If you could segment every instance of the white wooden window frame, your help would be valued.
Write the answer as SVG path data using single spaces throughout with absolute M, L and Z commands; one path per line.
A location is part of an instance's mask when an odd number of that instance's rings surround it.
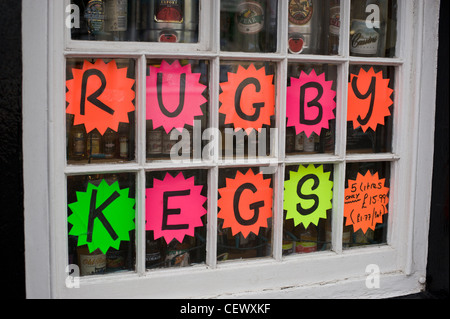
M 324 298 L 389 297 L 418 292 L 423 288 L 426 266 L 433 155 L 439 0 L 399 0 L 397 58 L 369 58 L 349 57 L 348 45 L 340 45 L 340 56 L 288 55 L 287 49 L 287 1 L 279 0 L 278 52 L 269 54 L 224 52 L 219 51 L 219 1 L 201 0 L 200 43 L 172 45 L 156 43 L 98 42 L 72 41 L 65 23 L 67 0 L 23 0 L 23 127 L 26 283 L 27 298 L 184 298 L 207 297 Z M 284 110 L 286 83 L 287 65 L 289 61 L 329 63 L 338 65 L 336 151 L 334 155 L 325 154 L 284 157 L 285 130 L 280 130 L 276 157 L 265 161 L 261 165 L 276 164 L 278 169 L 274 179 L 274 249 L 272 258 L 216 263 L 217 205 L 218 168 L 230 165 L 252 166 L 255 162 L 244 160 L 231 163 L 214 157 L 209 161 L 196 164 L 145 162 L 145 77 L 146 58 L 179 58 L 187 57 L 210 60 L 210 110 L 218 110 L 220 60 L 270 60 L 277 64 L 276 105 L 277 127 L 285 127 Z M 65 141 L 65 62 L 70 57 L 122 57 L 136 59 L 137 135 L 136 162 L 118 165 L 71 166 L 66 164 Z M 137 185 L 136 234 L 137 259 L 136 271 L 122 274 L 82 277 L 79 288 L 66 287 L 67 245 L 66 175 L 111 172 L 135 172 Z M 145 172 L 151 170 L 194 168 L 208 169 L 208 186 L 207 257 L 204 265 L 183 268 L 146 271 L 144 258 L 145 248 L 144 212 Z M 333 230 L 331 251 L 283 257 L 281 251 L 283 212 L 282 202 L 285 165 L 296 163 L 329 163 L 334 165 Z M 353 63 L 395 66 L 395 101 L 393 153 L 346 155 L 346 89 L 349 66 Z M 386 161 L 391 163 L 391 189 L 387 244 L 347 250 L 342 249 L 343 205 L 346 162 Z M 381 271 L 380 288 L 368 289 L 365 284 L 366 265 L 377 264 Z M 341 0 L 341 43 L 348 43 L 350 0 Z M 218 127 L 218 113 L 210 112 L 209 127 Z

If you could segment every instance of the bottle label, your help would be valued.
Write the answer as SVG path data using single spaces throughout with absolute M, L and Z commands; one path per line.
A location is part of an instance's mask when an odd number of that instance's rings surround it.
M 183 23 L 183 14 L 182 1 L 178 0 L 160 0 L 155 2 L 155 14 L 154 18 L 156 22 L 173 23 Z
M 106 9 L 107 25 L 107 30 L 109 31 L 116 32 L 127 31 L 127 0 L 115 0 L 107 3 Z
M 73 149 L 74 155 L 79 156 L 83 154 L 84 153 L 85 145 L 84 138 L 82 134 L 81 133 L 74 136 L 73 145 Z
M 240 3 L 237 7 L 237 13 L 236 17 L 237 21 L 237 25 L 239 32 L 246 34 L 254 34 L 259 32 L 263 29 L 264 25 L 264 11 L 262 6 L 256 2 L 246 1 Z
M 87 22 L 89 32 L 95 34 L 103 31 L 104 29 L 105 14 L 104 11 L 104 5 L 103 1 L 99 0 L 90 0 L 86 7 L 84 16 Z
M 351 53 L 355 54 L 370 55 L 376 55 L 378 47 L 379 35 L 373 28 L 368 28 L 366 24 L 365 20 L 356 20 L 352 20 L 351 27 L 351 44 L 350 49 Z
M 81 274 L 82 276 L 89 275 L 101 274 L 105 273 L 106 269 L 106 255 L 102 254 L 98 254 L 96 255 L 90 254 L 92 255 L 80 255 L 80 261 L 79 259 Z
M 313 15 L 313 5 L 312 0 L 289 0 L 289 20 L 292 24 L 301 25 L 307 24 L 311 19 Z
M 330 9 L 329 31 L 331 35 L 339 36 L 340 26 L 340 6 L 336 6 L 331 8 Z
M 148 131 L 147 134 L 148 134 L 147 139 L 147 154 L 158 154 L 162 152 L 162 132 L 160 131 Z

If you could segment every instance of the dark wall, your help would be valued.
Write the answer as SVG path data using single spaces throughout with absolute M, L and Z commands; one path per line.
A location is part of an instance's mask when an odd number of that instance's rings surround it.
M 24 259 L 23 201 L 22 162 L 22 86 L 21 20 L 21 1 L 0 0 L 0 177 L 0 243 L 2 250 L 0 261 L 1 287 L 7 292 L 6 296 L 12 298 L 25 298 Z
M 430 223 L 429 242 L 429 249 L 427 273 L 427 292 L 436 297 L 449 297 L 449 89 L 449 25 L 448 21 L 450 0 L 441 0 L 440 22 L 440 41 L 438 55 L 438 62 L 436 123 L 434 165 Z

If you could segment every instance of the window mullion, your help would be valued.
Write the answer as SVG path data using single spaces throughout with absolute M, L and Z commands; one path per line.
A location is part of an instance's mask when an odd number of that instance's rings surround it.
M 137 112 L 137 119 L 135 119 L 136 127 L 136 135 L 135 152 L 138 165 L 142 168 L 146 161 L 145 145 L 146 137 L 146 58 L 144 54 L 137 59 L 136 68 L 136 77 L 137 81 L 136 88 L 136 95 L 135 104 Z M 137 185 L 136 200 L 136 209 L 137 213 L 136 218 L 136 270 L 139 275 L 145 273 L 146 236 L 145 223 L 145 194 L 146 186 L 145 173 L 144 169 L 138 169 L 136 181 Z

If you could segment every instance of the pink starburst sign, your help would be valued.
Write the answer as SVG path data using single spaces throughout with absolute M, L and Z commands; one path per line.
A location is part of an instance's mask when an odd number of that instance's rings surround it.
M 287 100 L 286 105 L 287 127 L 295 127 L 297 134 L 304 132 L 308 138 L 314 132 L 320 136 L 321 128 L 329 129 L 329 121 L 335 118 L 333 111 L 336 107 L 336 103 L 334 100 L 336 93 L 332 88 L 333 81 L 327 81 L 324 73 L 317 75 L 314 69 L 308 74 L 302 71 L 299 78 L 291 77 L 291 84 L 287 89 Z
M 190 64 L 182 66 L 178 60 L 170 64 L 163 60 L 159 67 L 149 66 L 150 73 L 146 80 L 146 120 L 153 120 L 153 128 L 155 129 L 162 126 L 168 134 L 174 127 L 181 132 L 185 124 L 193 126 L 195 116 L 203 116 L 201 105 L 208 101 L 203 95 L 206 85 L 199 83 L 201 73 L 192 73 Z
M 153 230 L 155 239 L 163 237 L 168 245 L 174 239 L 182 243 L 185 235 L 194 237 L 195 228 L 203 226 L 203 222 L 201 217 L 207 213 L 206 209 L 203 206 L 207 198 L 201 194 L 203 186 L 194 184 L 194 176 L 186 179 L 181 172 L 174 178 L 167 172 L 163 180 L 154 179 L 152 188 L 146 188 L 146 230 Z

